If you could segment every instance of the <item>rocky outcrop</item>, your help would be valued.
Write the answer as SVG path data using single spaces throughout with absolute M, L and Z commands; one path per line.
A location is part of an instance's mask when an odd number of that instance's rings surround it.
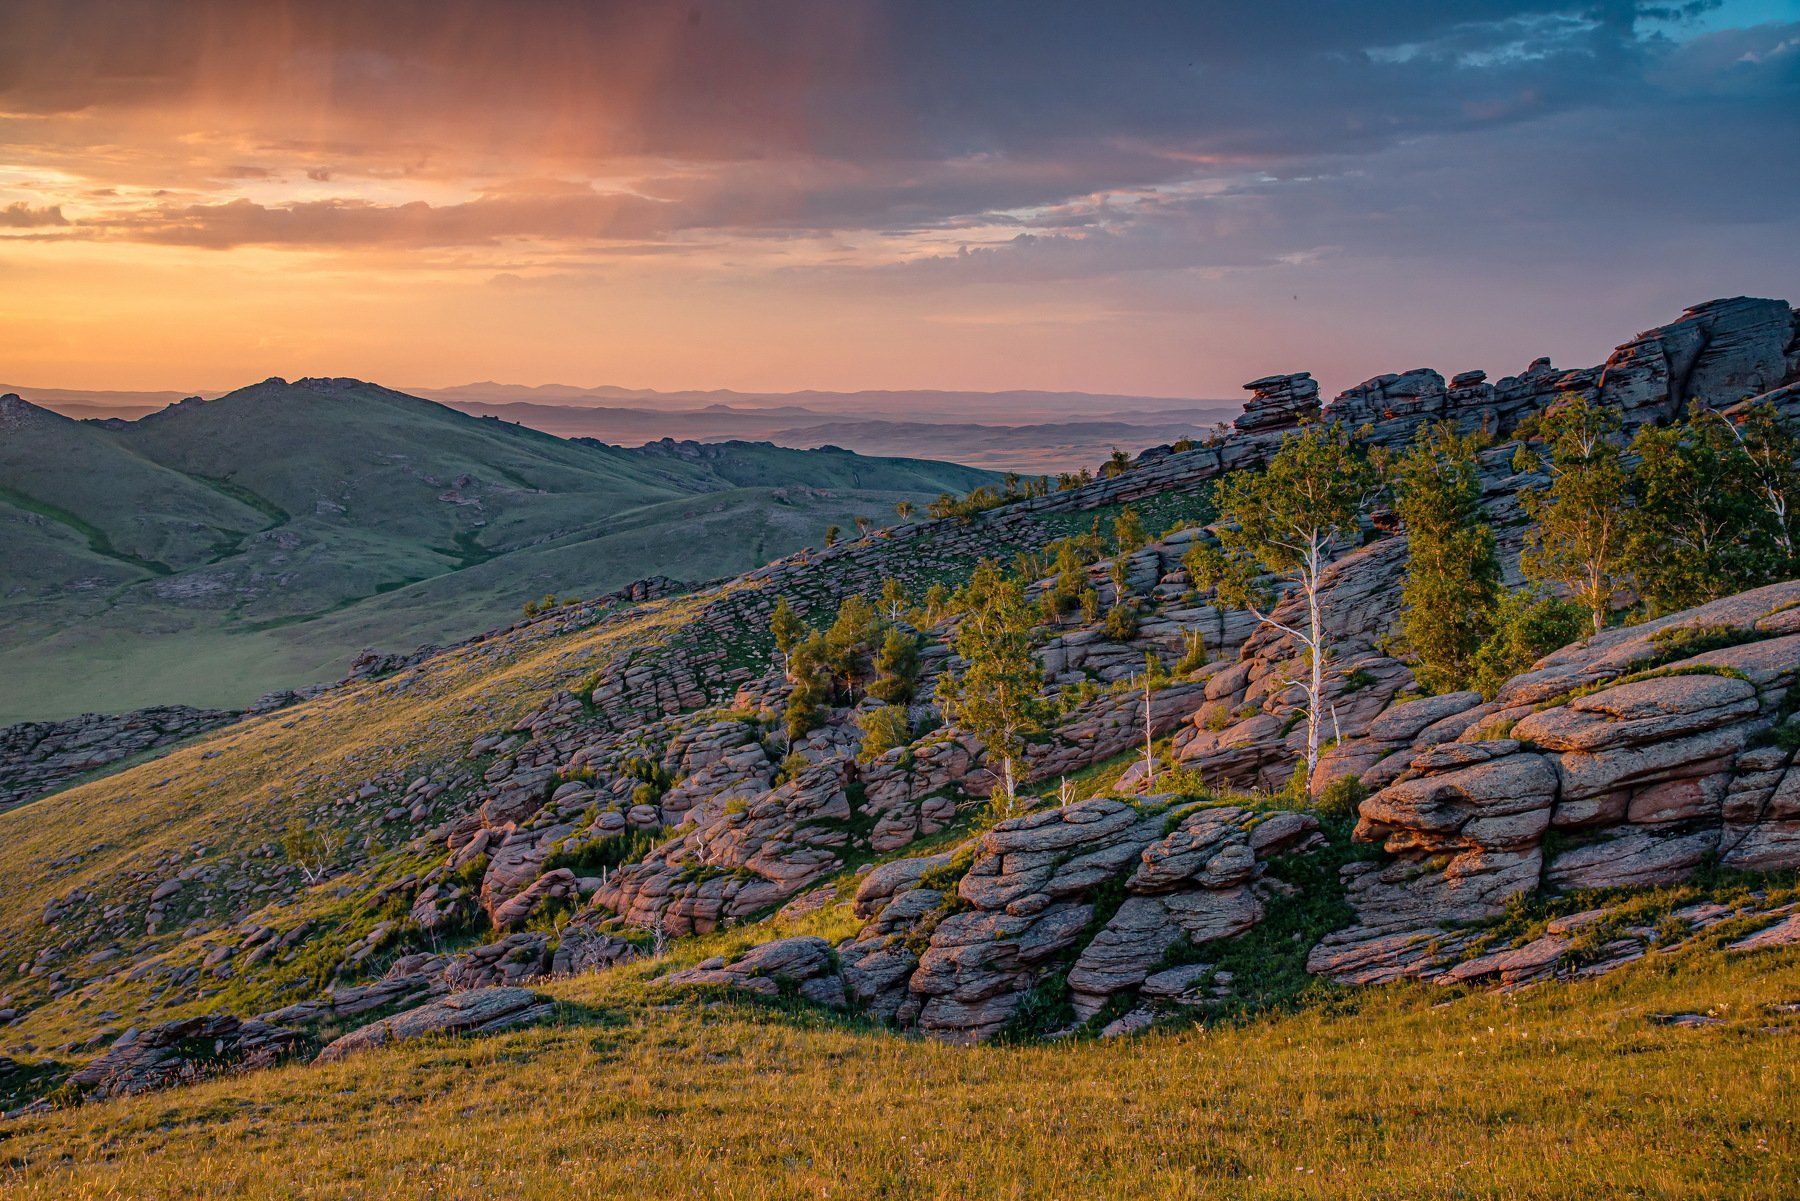
M 764 943 L 732 962 L 719 956 L 662 977 L 659 982 L 666 987 L 695 989 L 730 988 L 774 998 L 791 989 L 799 998 L 831 1008 L 842 1008 L 847 1004 L 842 980 L 836 969 L 836 958 L 830 943 L 815 937 L 799 937 Z
M 1793 709 L 1789 697 L 1800 675 L 1800 580 L 1762 588 L 1645 624 L 1611 630 L 1552 655 L 1504 687 L 1491 707 L 1466 700 L 1463 712 L 1484 715 L 1452 739 L 1414 748 L 1405 771 L 1362 803 L 1356 837 L 1383 845 L 1392 861 L 1355 867 L 1348 882 L 1359 925 L 1325 940 L 1313 954 L 1312 969 L 1352 982 L 1442 974 L 1469 941 L 1456 927 L 1498 917 L 1510 900 L 1539 891 L 1656 886 L 1687 880 L 1705 863 L 1760 869 L 1800 865 L 1800 776 L 1789 741 L 1769 734 Z
M 229 1014 L 215 1014 L 164 1023 L 144 1030 L 127 1030 L 104 1053 L 69 1076 L 67 1084 L 81 1095 L 103 1098 L 126 1096 L 191 1082 L 208 1077 L 267 1066 L 295 1050 L 303 1037 L 296 1031 L 256 1020 L 241 1020 Z
M 1234 424 L 1237 430 L 1244 432 L 1287 429 L 1319 414 L 1319 386 L 1308 372 L 1291 374 L 1270 376 L 1253 381 L 1243 386 L 1253 394 Z
M 15 806 L 130 756 L 163 747 L 237 720 L 238 712 L 201 709 L 178 705 L 149 708 L 117 715 L 89 714 L 59 722 L 27 722 L 0 728 L 0 810 Z
M 1173 809 L 1163 797 L 1134 803 L 1102 798 L 1004 820 L 961 852 L 890 862 L 865 875 L 854 906 L 868 924 L 834 950 L 819 938 L 798 938 L 763 945 L 735 962 L 715 959 L 665 978 L 670 985 L 743 988 L 774 997 L 788 987 L 802 998 L 863 1013 L 954 1042 L 992 1038 L 1017 1017 L 1028 996 L 1060 975 L 1073 1021 L 1086 1021 L 1119 1001 L 1139 998 L 1149 979 L 1159 978 L 1142 1003 L 1171 1004 L 1189 993 L 1202 973 L 1164 971 L 1172 955 L 1242 933 L 1261 920 L 1275 882 L 1265 879 L 1264 863 L 1273 856 L 1309 848 L 1318 838 L 1316 820 L 1302 814 L 1212 805 Z
M 838 589 L 870 591 L 897 564 L 935 571 L 940 552 L 991 553 L 1050 512 L 1176 490 L 1257 462 L 1280 441 L 1281 424 L 1316 402 L 1316 385 L 1302 376 L 1259 381 L 1248 430 L 1193 451 L 1172 454 L 1090 487 L 1016 503 L 960 527 L 923 522 L 754 572 L 694 624 L 695 645 L 604 667 L 588 696 L 559 695 L 511 737 L 486 740 L 502 757 L 486 770 L 478 824 L 451 831 L 449 870 L 486 856 L 478 900 L 489 923 L 518 927 L 546 904 L 585 903 L 630 925 L 675 936 L 748 920 L 784 905 L 862 854 L 887 854 L 948 824 L 960 799 L 981 797 L 990 783 L 979 744 L 951 730 L 871 763 L 858 762 L 854 711 L 840 710 L 794 748 L 808 765 L 779 784 L 776 743 L 751 720 L 707 718 L 703 706 L 730 684 L 735 705 L 764 712 L 781 706 L 787 685 L 779 673 L 714 672 L 723 657 L 697 640 L 765 625 L 776 595 L 808 595 L 823 575 Z M 1132 553 L 1123 564 L 1094 563 L 1088 581 L 1107 606 L 1128 602 L 1138 610 L 1138 634 L 1119 642 L 1091 622 L 1052 622 L 1040 653 L 1050 697 L 1100 689 L 1070 707 L 1049 737 L 1030 746 L 1022 771 L 1032 781 L 1070 775 L 1140 744 L 1147 722 L 1153 737 L 1173 734 L 1173 761 L 1209 784 L 1274 789 L 1287 781 L 1304 745 L 1293 683 L 1302 657 L 1292 640 L 1246 616 L 1194 602 L 1179 560 L 1198 532 L 1187 529 Z M 1391 786 L 1422 752 L 1519 715 L 1470 694 L 1405 701 L 1415 681 L 1386 648 L 1406 546 L 1390 536 L 1347 554 L 1327 572 L 1324 606 L 1335 658 L 1326 693 L 1332 740 L 1320 766 L 1323 785 L 1355 777 L 1366 791 Z M 1378 444 L 1401 445 L 1425 422 L 1444 419 L 1502 434 L 1567 390 L 1597 396 L 1602 370 L 1559 371 L 1544 360 L 1493 385 L 1478 371 L 1445 380 L 1429 368 L 1376 378 L 1343 393 L 1324 411 Z M 1535 848 L 1494 843 L 1501 818 L 1521 827 L 1539 821 L 1535 809 L 1475 818 L 1436 801 L 1433 821 L 1471 823 L 1438 834 L 1468 844 L 1429 853 L 1456 857 L 1443 903 L 1483 913 L 1542 870 Z M 652 833 L 665 841 L 635 862 L 593 878 L 550 866 L 560 847 Z M 1506 562 L 1517 560 L 1519 477 L 1502 446 L 1483 456 L 1483 480 Z M 1144 693 L 1129 687 L 1149 653 L 1168 666 L 1196 633 L 1212 654 L 1209 666 Z M 422 891 L 422 926 L 471 903 L 445 876 Z M 648 749 L 673 782 L 649 798 L 632 762 Z M 1783 828 L 1763 822 L 1743 855 L 1782 856 Z M 1768 304 L 1701 306 L 1722 336 L 1739 318 Z M 947 663 L 946 628 L 926 632 L 926 681 Z M 1593 876 L 1578 854 L 1560 867 L 1572 880 Z M 1382 892 L 1389 867 L 1368 869 L 1365 887 Z M 1121 781 L 1125 790 L 1148 787 L 1148 765 Z M 1420 774 L 1474 770 L 1449 760 Z M 930 706 L 917 707 L 914 720 L 933 721 Z M 929 549 L 912 541 L 925 530 L 934 534 Z M 1276 615 L 1298 617 L 1297 597 Z M 1739 808 L 1764 802 L 1746 791 Z
M 431 1036 L 455 1036 L 498 1032 L 539 1023 L 554 1013 L 555 1001 L 542 994 L 518 987 L 492 987 L 457 993 L 372 1023 L 337 1038 L 320 1052 L 316 1062 L 331 1062 L 365 1051 L 393 1043 Z
M 1687 309 L 1679 320 L 1647 332 L 1618 348 L 1600 371 L 1597 386 L 1600 400 L 1621 410 L 1628 426 L 1667 420 L 1679 414 L 1691 399 L 1699 398 L 1720 408 L 1777 388 L 1800 374 L 1796 313 L 1784 301 L 1741 297 L 1706 302 Z

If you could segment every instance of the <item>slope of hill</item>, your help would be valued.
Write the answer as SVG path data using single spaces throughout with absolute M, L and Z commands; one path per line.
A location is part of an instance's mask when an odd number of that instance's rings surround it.
M 264 1198 L 440 1195 L 553 1201 L 567 1197 L 1235 1197 L 1778 1198 L 1791 1195 L 1800 1137 L 1794 1106 L 1793 1006 L 1800 954 L 1720 960 L 1714 955 L 1513 996 L 1445 996 L 1418 989 L 1217 1028 L 1156 1032 L 1132 1040 L 968 1049 L 894 1038 L 796 1002 L 670 1001 L 629 967 L 546 985 L 560 1007 L 550 1025 L 459 1042 L 405 1043 L 333 1064 L 293 1066 L 9 1122 L 0 1187 L 22 1200 L 116 1195 Z M 683 957 L 725 950 L 719 938 Z M 1676 1018 L 1724 1015 L 1694 1026 Z
M 266 526 L 268 519 L 254 508 L 201 479 L 176 471 L 90 427 L 7 395 L 0 402 L 0 503 L 48 520 L 43 522 L 7 521 L 6 533 L 20 543 L 6 548 L 6 562 L 31 565 L 30 541 L 66 540 L 72 534 L 91 555 L 136 573 L 166 574 L 206 561 L 234 548 L 245 536 Z
M 128 1172 L 175 1190 L 274 1187 L 228 1165 L 181 1177 L 180 1153 L 209 1139 L 250 1136 L 237 1106 L 256 1113 L 256 1156 L 291 1164 L 328 1194 L 432 1160 L 460 1164 L 458 1185 L 544 1193 L 573 1160 L 539 1154 L 546 1091 L 575 1076 L 624 1091 L 557 1093 L 572 1141 L 622 1139 L 641 1155 L 579 1161 L 589 1181 L 703 1182 L 707 1164 L 764 1167 L 778 1195 L 825 1182 L 993 1181 L 1057 1169 L 1197 1193 L 1223 1179 L 1280 1196 L 1404 1179 L 1422 1191 L 1604 1196 L 1619 1189 L 1780 1196 L 1794 1165 L 1792 1029 L 1800 939 L 1799 579 L 1775 583 L 1569 644 L 1484 695 L 1425 695 L 1390 640 L 1407 542 L 1380 524 L 1330 566 L 1322 598 L 1336 655 L 1321 800 L 1283 788 L 1303 745 L 1286 696 L 1304 653 L 1292 637 L 1193 593 L 1182 560 L 1211 518 L 1211 482 L 1264 464 L 1310 406 L 1305 377 L 1270 377 L 1233 435 L 1082 487 L 956 519 L 903 524 L 676 598 L 570 604 L 488 637 L 219 731 L 122 772 L 0 814 L 0 1047 L 13 1100 L 115 1096 L 303 1054 L 321 1063 L 206 1086 L 184 1097 L 25 1117 L 11 1163 L 18 1186 L 45 1191 Z M 1800 421 L 1800 315 L 1777 301 L 1703 304 L 1589 369 L 1532 368 L 1496 383 L 1420 371 L 1368 381 L 1326 407 L 1364 440 L 1392 448 L 1433 420 L 1494 433 L 1479 469 L 1506 576 L 1517 579 L 1521 490 L 1542 480 L 1514 442 L 1520 424 L 1570 392 L 1612 409 L 1628 429 L 1669 421 L 1691 395 L 1728 408 L 1759 394 Z M 1027 796 L 1017 812 L 983 804 L 997 773 L 987 748 L 928 702 L 959 617 L 923 605 L 930 589 L 1022 552 L 1046 727 L 1020 755 Z M 815 725 L 784 739 L 778 716 L 795 691 L 770 629 L 779 597 L 814 625 L 892 579 L 910 596 L 895 620 L 919 635 L 918 690 L 898 746 L 871 750 L 870 703 L 818 702 Z M 858 1119 L 875 1090 L 897 1090 L 905 1114 L 931 1104 L 1024 1129 L 1022 1140 L 902 1144 L 916 1129 Z M 1093 605 L 1054 605 L 1063 573 L 1032 557 L 1061 536 L 1109 529 L 1129 504 L 1151 536 L 1069 569 Z M 698 1113 L 720 1134 L 706 1163 L 641 1133 Z M 392 1149 L 335 1160 L 333 1134 L 381 1110 Z M 958 1043 L 1060 1040 L 1050 1047 L 954 1050 L 891 1037 L 891 1028 Z M 544 1023 L 527 1033 L 379 1049 L 385 1041 Z M 1727 1147 L 1659 1138 L 1672 1120 L 1730 1132 Z M 111 1164 L 63 1161 L 125 1124 Z M 745 1069 L 787 1063 L 766 1091 Z M 177 1112 L 193 1127 L 134 1132 Z
M 526 600 L 547 594 L 606 592 L 649 574 L 696 582 L 740 571 L 819 539 L 826 525 L 890 517 L 894 503 L 965 490 L 993 477 L 959 466 L 733 444 L 702 456 L 574 443 L 353 380 L 268 381 L 210 401 L 188 400 L 131 423 L 82 424 L 14 399 L 4 402 L 8 435 L 0 450 L 0 550 L 9 566 L 0 654 L 0 722 L 171 702 L 240 706 L 264 691 L 337 677 L 357 650 L 460 638 L 503 621 Z M 657 536 L 658 522 L 688 522 L 703 515 L 698 537 Z

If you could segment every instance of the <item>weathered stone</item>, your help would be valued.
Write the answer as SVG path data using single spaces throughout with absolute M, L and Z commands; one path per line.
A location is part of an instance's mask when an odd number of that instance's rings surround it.
M 1626 828 L 1599 841 L 1565 851 L 1546 865 L 1545 881 L 1556 888 L 1571 889 L 1660 886 L 1680 882 L 1692 874 L 1718 847 L 1719 832 L 1716 827 L 1688 833 L 1663 833 L 1652 829 Z
M 1130 896 L 1078 957 L 1068 976 L 1074 1013 L 1082 1021 L 1099 1012 L 1113 994 L 1140 985 L 1184 934 L 1160 899 L 1144 896 Z
M 540 1023 L 554 1012 L 555 1004 L 550 998 L 525 988 L 495 987 L 459 993 L 383 1019 L 347 1033 L 326 1046 L 318 1055 L 318 1062 L 330 1062 L 393 1043 L 435 1035 L 463 1035 L 489 1033 Z
M 1317 415 L 1319 411 L 1319 388 L 1308 372 L 1271 376 L 1253 381 L 1243 386 L 1253 394 L 1235 423 L 1237 430 L 1247 432 L 1287 428 L 1296 425 L 1301 419 Z
M 196 1081 L 208 1076 L 267 1066 L 295 1049 L 302 1037 L 297 1031 L 255 1020 L 242 1020 L 226 1013 L 172 1021 L 144 1030 L 127 1030 L 105 1053 L 70 1075 L 68 1082 L 77 1092 L 102 1097 L 124 1096 Z

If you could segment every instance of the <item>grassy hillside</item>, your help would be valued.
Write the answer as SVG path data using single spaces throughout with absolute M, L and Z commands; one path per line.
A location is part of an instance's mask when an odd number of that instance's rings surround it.
M 106 432 L 30 405 L 0 400 L 0 500 L 14 512 L 32 514 L 46 533 L 72 533 L 101 565 L 127 569 L 134 574 L 165 574 L 231 551 L 247 535 L 268 525 L 270 519 L 248 504 L 143 455 Z M 15 541 L 4 546 L 6 566 L 29 569 L 33 555 Z
M 688 1001 L 672 1004 L 645 986 L 643 965 L 550 985 L 565 1006 L 558 1025 L 494 1037 L 393 1047 L 329 1066 L 291 1066 L 163 1094 L 18 1120 L 0 1152 L 0 1185 L 15 1198 L 436 1195 L 457 1196 L 936 1197 L 1790 1197 L 1800 1185 L 1800 1061 L 1791 1053 L 1800 951 L 1689 959 L 1508 997 L 1480 994 L 1445 1002 L 1442 990 L 1420 987 L 1364 993 L 1355 1007 L 1315 1008 L 1229 1027 L 1154 1033 L 1125 1041 L 968 1049 L 910 1040 L 783 1006 Z M 1713 1011 L 1724 1020 L 1698 1029 L 1663 1024 L 1659 1016 Z
M 875 460 L 840 452 L 801 452 L 748 443 L 635 450 L 567 441 L 353 380 L 269 381 L 211 401 L 182 403 L 133 423 L 82 424 L 15 401 L 0 456 L 0 559 L 9 567 L 0 607 L 0 724 L 176 702 L 239 706 L 268 690 L 337 678 L 357 651 L 452 641 L 515 618 L 524 601 L 547 595 L 594 595 L 654 573 L 694 582 L 731 575 L 820 540 L 827 525 L 891 519 L 895 502 L 963 491 L 992 478 L 984 471 L 914 460 Z
M 94 1029 L 220 1005 L 216 991 L 157 996 L 154 979 L 129 980 L 134 963 L 196 963 L 209 949 L 198 931 L 251 918 L 285 927 L 329 910 L 321 945 L 341 946 L 368 931 L 376 914 L 334 893 L 344 883 L 352 894 L 417 869 L 419 855 L 400 846 L 417 832 L 404 820 L 374 830 L 387 848 L 328 892 L 301 888 L 274 845 L 291 817 L 351 827 L 366 816 L 361 807 L 334 804 L 373 778 L 461 772 L 472 741 L 521 720 L 555 690 L 577 687 L 624 657 L 710 653 L 767 665 L 770 647 L 767 629 L 736 628 L 695 648 L 697 617 L 760 585 L 735 581 L 708 592 L 630 607 L 574 606 L 476 644 L 453 649 L 400 676 L 332 690 L 300 705 L 217 731 L 155 759 L 0 814 L 0 937 L 15 964 L 45 956 L 43 972 L 14 982 L 8 1003 L 30 1010 L 0 1046 L 53 1049 Z M 616 522 L 610 537 L 639 539 L 644 549 L 687 555 L 773 548 L 785 522 L 816 518 L 753 490 L 713 494 L 659 506 L 640 526 Z M 1006 556 L 1023 541 L 1035 543 L 1112 519 L 1113 506 L 1086 512 L 1050 512 L 1018 526 L 935 524 L 912 539 L 874 539 L 850 549 L 923 591 L 929 580 L 913 567 L 941 561 L 949 583 L 965 576 L 975 559 L 961 549 L 971 538 L 984 552 Z M 506 566 L 490 562 L 320 619 L 337 631 L 381 605 L 368 619 L 442 612 L 446 601 L 428 590 L 478 581 Z M 184 890 L 176 902 L 180 918 L 147 935 L 142 900 L 159 882 L 190 866 L 272 887 L 267 893 L 202 886 Z M 247 974 L 233 982 L 232 1007 L 253 1013 L 309 995 L 306 982 Z M 1197 498 L 1173 494 L 1139 506 L 1147 521 L 1160 527 L 1182 517 Z M 210 665 L 203 645 L 168 643 L 171 671 L 192 672 L 197 682 Z M 835 606 L 842 571 L 817 573 L 813 602 Z M 531 556 L 585 555 L 588 541 L 578 538 L 530 551 Z M 257 646 L 283 652 L 294 626 L 265 631 Z M 80 897 L 54 928 L 41 921 L 46 904 Z M 749 502 L 762 507 L 740 528 L 733 524 Z M 679 543 L 662 533 L 672 525 L 690 531 Z M 505 596 L 507 581 L 494 579 L 491 597 Z M 756 531 L 772 531 L 767 544 L 754 543 Z

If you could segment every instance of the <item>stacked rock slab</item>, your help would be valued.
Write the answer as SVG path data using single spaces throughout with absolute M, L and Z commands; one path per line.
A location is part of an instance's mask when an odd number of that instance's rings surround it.
M 317 1056 L 317 1062 L 330 1062 L 393 1043 L 430 1036 L 484 1034 L 540 1023 L 554 1012 L 555 1003 L 548 997 L 524 988 L 496 987 L 457 993 L 361 1027 L 328 1044 Z
M 1162 973 L 1172 953 L 1241 934 L 1261 921 L 1272 884 L 1264 878 L 1267 859 L 1316 844 L 1318 823 L 1308 815 L 1217 806 L 1171 811 L 1164 797 L 1134 803 L 1099 798 L 1003 821 L 961 853 L 895 861 L 868 873 L 857 892 L 856 911 L 868 924 L 831 956 L 821 940 L 793 939 L 762 946 L 735 963 L 717 960 L 666 978 L 672 985 L 741 987 L 773 995 L 784 979 L 800 993 L 948 1041 L 969 1042 L 993 1038 L 1017 1016 L 1028 995 L 1057 970 L 1066 970 L 1074 1016 L 1086 1021 L 1119 997 L 1137 997 L 1148 979 Z M 1115 889 L 1124 897 L 1103 910 L 1103 899 Z
M 231 711 L 200 709 L 181 705 L 153 707 L 115 715 L 89 714 L 59 722 L 26 722 L 0 728 L 0 810 L 23 803 L 83 775 L 138 753 L 163 747 L 234 721 L 240 715 Z
M 1351 982 L 1440 974 L 1468 940 L 1459 925 L 1498 917 L 1509 900 L 1538 890 L 1657 886 L 1681 882 L 1711 860 L 1727 867 L 1763 869 L 1800 864 L 1800 771 L 1784 743 L 1764 735 L 1792 709 L 1789 697 L 1800 674 L 1800 580 L 1730 597 L 1643 625 L 1611 630 L 1554 654 L 1506 685 L 1490 707 L 1469 699 L 1464 712 L 1481 716 L 1453 739 L 1418 748 L 1397 778 L 1362 803 L 1356 837 L 1381 844 L 1393 857 L 1388 863 L 1356 865 L 1346 877 L 1359 924 L 1324 940 L 1311 956 L 1311 969 Z M 1437 716 L 1421 733 L 1458 715 Z
M 256 1020 L 241 1020 L 229 1014 L 219 1013 L 167 1022 L 146 1030 L 128 1030 L 104 1053 L 70 1076 L 67 1083 L 80 1094 L 101 1097 L 125 1096 L 195 1081 L 207 1076 L 268 1066 L 292 1051 L 302 1039 L 299 1032 Z
M 1235 428 L 1242 433 L 1291 428 L 1302 421 L 1317 416 L 1320 411 L 1318 384 L 1308 372 L 1262 377 L 1243 386 L 1253 394 L 1234 424 Z

